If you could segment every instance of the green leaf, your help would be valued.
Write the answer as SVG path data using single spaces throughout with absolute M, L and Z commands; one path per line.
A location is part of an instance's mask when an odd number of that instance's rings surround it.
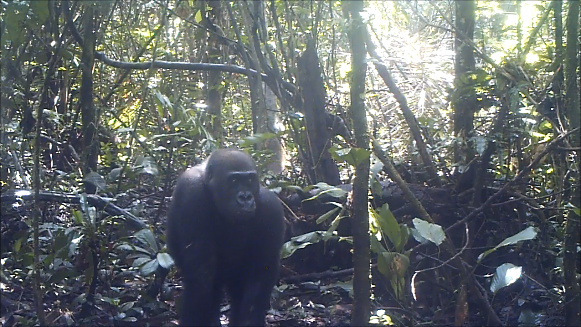
M 194 20 L 196 23 L 200 23 L 202 20 L 202 15 L 201 10 L 198 10 L 195 15 Z
M 378 196 L 380 197 L 383 189 L 383 185 L 376 179 L 374 178 L 370 180 L 372 193 L 375 196 L 373 197 Z
M 146 277 L 154 273 L 157 269 L 159 265 L 158 261 L 157 259 L 153 259 L 143 265 L 140 269 L 140 274 L 145 277 Z
M 393 276 L 400 277 L 404 277 L 409 267 L 410 262 L 408 257 L 404 254 L 393 252 L 383 252 L 378 255 L 378 270 L 385 276 L 389 278 Z
M 400 253 L 402 252 L 405 246 L 406 245 L 410 235 L 410 230 L 406 225 L 402 224 L 400 224 L 400 234 L 401 240 L 400 238 L 400 243 L 397 247 L 396 245 L 396 251 Z
M 167 253 L 158 253 L 157 255 L 157 259 L 160 265 L 161 266 L 166 269 L 170 269 L 174 264 L 174 261 L 171 256 Z
M 508 245 L 515 244 L 521 241 L 530 240 L 536 238 L 537 232 L 537 228 L 530 226 L 524 230 L 512 236 L 505 239 L 492 249 L 488 250 L 483 253 L 479 255 L 478 260 L 479 262 L 486 257 L 486 256 L 500 248 Z
M 74 223 L 78 225 L 82 225 L 83 221 L 82 215 L 81 211 L 77 210 L 73 210 L 73 217 Z
M 153 259 L 150 257 L 145 255 L 141 256 L 141 254 L 139 257 L 135 258 L 132 264 L 133 267 L 138 267 L 138 268 L 151 261 Z
M 317 243 L 321 241 L 325 233 L 324 231 L 314 231 L 305 234 L 294 237 L 289 241 L 284 244 L 281 250 L 281 257 L 284 258 L 290 257 L 296 250 L 304 248 L 309 245 Z
M 58 284 L 61 282 L 66 278 L 73 277 L 77 276 L 76 270 L 73 268 L 61 268 L 63 269 L 59 269 L 51 275 L 51 276 L 48 280 L 49 283 L 54 284 Z
M 124 243 L 123 243 L 116 246 L 116 249 L 120 251 L 135 251 L 139 252 L 148 256 L 151 256 L 152 254 L 151 252 L 141 247 L 133 245 L 134 244 Z
M 376 237 L 372 236 L 371 237 L 370 239 L 371 243 L 371 249 L 374 253 L 379 254 L 383 252 L 386 252 L 387 250 L 383 245 Z
M 332 146 L 329 150 L 333 158 L 337 161 L 342 162 L 346 162 L 351 165 L 356 167 L 365 160 L 369 158 L 371 152 L 368 150 L 360 148 L 354 148 L 340 149 L 336 146 Z
M 145 228 L 141 230 L 136 233 L 132 236 L 139 240 L 142 244 L 146 245 L 156 253 L 159 251 L 159 246 L 158 248 L 157 242 L 152 232 L 149 228 Z
M 326 241 L 330 239 L 333 235 L 337 235 L 336 234 L 335 232 L 341 220 L 347 216 L 342 216 L 339 214 L 338 214 L 331 223 L 329 227 L 323 236 L 323 241 Z
M 328 219 L 334 215 L 335 215 L 336 218 L 336 215 L 340 209 L 341 208 L 335 208 L 331 210 L 330 210 L 324 214 L 319 217 L 316 221 L 317 224 L 320 224 Z
M 496 271 L 492 279 L 490 287 L 491 292 L 495 293 L 499 290 L 512 284 L 518 280 L 522 275 L 522 267 L 514 265 L 510 263 L 505 263 L 500 266 L 496 268 Z
M 326 184 L 328 183 L 320 182 L 315 185 L 311 185 L 304 188 L 303 192 L 307 192 L 313 189 L 320 190 L 316 194 L 309 198 L 302 201 L 310 201 L 315 199 L 324 194 L 326 194 L 334 198 L 338 199 L 342 201 L 346 199 L 348 192 L 340 188 Z
M 404 298 L 405 294 L 405 278 L 403 277 L 394 276 L 390 278 L 390 285 L 391 285 L 394 292 L 396 299 L 401 300 Z
M 65 236 L 64 230 L 58 230 L 54 238 L 53 249 L 53 250 L 57 258 L 59 258 L 64 259 L 68 257 L 69 251 L 68 252 L 70 242 L 69 238 L 66 234 Z
M 439 246 L 444 241 L 445 237 L 445 233 L 440 225 L 430 223 L 424 220 L 418 218 L 414 218 L 413 223 L 417 232 L 418 232 L 420 236 L 429 241 L 430 241 Z
M 375 211 L 375 213 L 372 209 L 372 215 L 376 220 L 381 230 L 388 238 L 395 247 L 399 247 L 401 241 L 401 237 L 400 228 L 398 223 L 394 215 L 389 209 L 389 205 L 386 203 Z
M 134 307 L 135 303 L 135 301 L 128 301 L 130 302 L 126 302 L 119 306 L 119 311 L 124 312 Z

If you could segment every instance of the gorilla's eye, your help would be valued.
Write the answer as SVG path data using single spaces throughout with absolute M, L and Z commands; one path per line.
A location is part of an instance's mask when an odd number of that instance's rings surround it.
M 237 177 L 233 176 L 231 177 L 230 178 L 230 183 L 233 184 L 237 183 Z

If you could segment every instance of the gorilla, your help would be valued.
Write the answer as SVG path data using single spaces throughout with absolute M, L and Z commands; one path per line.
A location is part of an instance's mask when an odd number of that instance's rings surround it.
M 260 186 L 255 162 L 248 154 L 234 149 L 220 149 L 212 153 L 204 162 L 185 171 L 177 180 L 169 210 L 166 229 L 166 237 L 168 249 L 183 277 L 183 290 L 181 302 L 180 326 L 220 326 L 220 306 L 225 290 L 230 300 L 229 326 L 264 326 L 266 313 L 270 306 L 270 296 L 273 288 L 277 282 L 280 263 L 280 252 L 283 242 L 285 226 L 283 208 L 278 198 L 272 191 Z

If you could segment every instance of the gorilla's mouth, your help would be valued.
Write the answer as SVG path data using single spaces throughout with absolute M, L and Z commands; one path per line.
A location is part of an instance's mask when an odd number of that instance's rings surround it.
M 239 208 L 237 213 L 240 215 L 245 217 L 245 218 L 249 216 L 254 216 L 256 211 L 256 207 L 254 206 L 245 206 Z

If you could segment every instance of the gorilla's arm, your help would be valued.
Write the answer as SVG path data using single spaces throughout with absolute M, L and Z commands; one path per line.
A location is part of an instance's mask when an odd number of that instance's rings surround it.
M 198 167 L 193 167 L 188 170 L 178 179 L 170 206 L 166 241 L 170 252 L 177 266 L 183 273 L 184 292 L 182 298 L 181 325 L 208 325 L 219 326 L 219 305 L 221 298 L 221 293 L 216 284 L 217 259 L 213 223 L 211 213 L 214 209 L 203 181 L 203 171 Z

